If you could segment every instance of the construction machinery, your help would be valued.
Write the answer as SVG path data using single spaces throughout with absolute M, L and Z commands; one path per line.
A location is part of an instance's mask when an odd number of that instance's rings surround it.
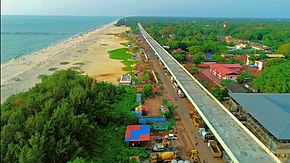
M 198 156 L 198 151 L 194 149 L 190 150 L 188 150 L 188 152 L 190 155 L 191 159 L 193 163 L 199 163 L 200 161 L 199 157 Z
M 163 140 L 162 143 L 166 149 L 167 148 L 168 148 L 170 143 L 168 137 L 168 135 L 165 135 Z
M 222 153 L 219 147 L 218 146 L 216 141 L 214 140 L 209 140 L 208 143 L 208 148 L 209 146 L 211 153 L 212 151 L 213 157 L 221 157 L 222 155 Z
M 192 120 L 196 128 L 197 127 L 200 128 L 198 127 L 203 127 L 203 124 L 201 119 L 202 118 L 198 115 L 199 114 L 194 111 L 190 111 L 189 113 Z
M 151 153 L 150 156 L 150 163 L 167 163 L 172 162 L 170 161 L 176 158 L 176 154 L 173 152 L 164 152 L 158 153 L 154 152 L 156 153 Z

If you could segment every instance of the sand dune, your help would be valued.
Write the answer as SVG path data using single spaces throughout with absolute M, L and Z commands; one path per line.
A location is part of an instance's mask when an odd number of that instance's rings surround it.
M 112 23 L 83 34 L 75 36 L 67 40 L 50 46 L 32 54 L 24 57 L 15 59 L 1 65 L 2 76 L 1 77 L 1 104 L 10 96 L 16 93 L 27 90 L 32 87 L 37 83 L 41 81 L 40 76 L 43 75 L 48 75 L 52 74 L 54 69 L 65 69 L 73 67 L 80 70 L 99 81 L 106 81 L 118 84 L 117 80 L 124 72 L 121 68 L 125 66 L 118 60 L 113 60 L 109 58 L 108 51 L 123 47 L 119 44 L 127 40 L 112 34 L 119 34 L 129 29 L 126 27 L 116 27 Z

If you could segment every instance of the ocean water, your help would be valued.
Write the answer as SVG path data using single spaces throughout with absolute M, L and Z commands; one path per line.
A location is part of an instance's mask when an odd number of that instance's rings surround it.
M 27 55 L 46 47 L 52 44 L 66 39 L 76 34 L 84 32 L 112 22 L 120 18 L 118 17 L 94 17 L 72 16 L 19 16 L 3 15 L 1 21 L 1 63 L 5 62 L 14 58 L 21 57 L 19 56 Z

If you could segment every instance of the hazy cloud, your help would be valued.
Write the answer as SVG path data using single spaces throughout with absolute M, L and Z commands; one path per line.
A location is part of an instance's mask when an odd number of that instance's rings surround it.
M 290 18 L 290 0 L 245 0 L 241 1 L 237 0 L 1 0 L 2 14 L 25 15 L 81 15 L 104 16 L 171 16 L 208 17 L 273 17 Z

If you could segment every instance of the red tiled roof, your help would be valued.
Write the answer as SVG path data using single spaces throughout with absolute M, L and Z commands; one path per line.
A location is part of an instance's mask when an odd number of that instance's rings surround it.
M 149 106 L 147 105 L 141 105 L 142 110 L 144 110 L 148 112 L 149 110 Z
M 185 53 L 184 52 L 182 49 L 179 48 L 175 50 L 174 49 L 172 53 L 175 54 Z
M 243 62 L 244 63 L 248 62 L 247 61 L 247 56 L 237 55 L 236 55 L 233 57 Z
M 163 109 L 164 111 L 169 110 L 167 106 L 163 106 Z
M 137 90 L 137 92 L 141 92 L 142 91 L 142 87 L 138 87 Z
M 153 92 L 156 93 L 158 92 L 158 88 L 153 88 Z
M 242 68 L 242 66 L 238 64 L 214 64 L 210 65 L 210 68 L 217 71 L 217 72 L 223 74 L 221 75 L 226 75 L 236 73 Z
M 140 162 L 140 160 L 139 156 L 130 156 L 130 162 L 132 158 L 135 158 L 137 162 Z
M 257 68 L 252 67 L 247 65 L 245 65 L 242 67 L 242 71 L 245 72 L 249 72 L 255 75 L 255 77 L 258 77 L 261 73 L 262 71 L 257 69 Z

